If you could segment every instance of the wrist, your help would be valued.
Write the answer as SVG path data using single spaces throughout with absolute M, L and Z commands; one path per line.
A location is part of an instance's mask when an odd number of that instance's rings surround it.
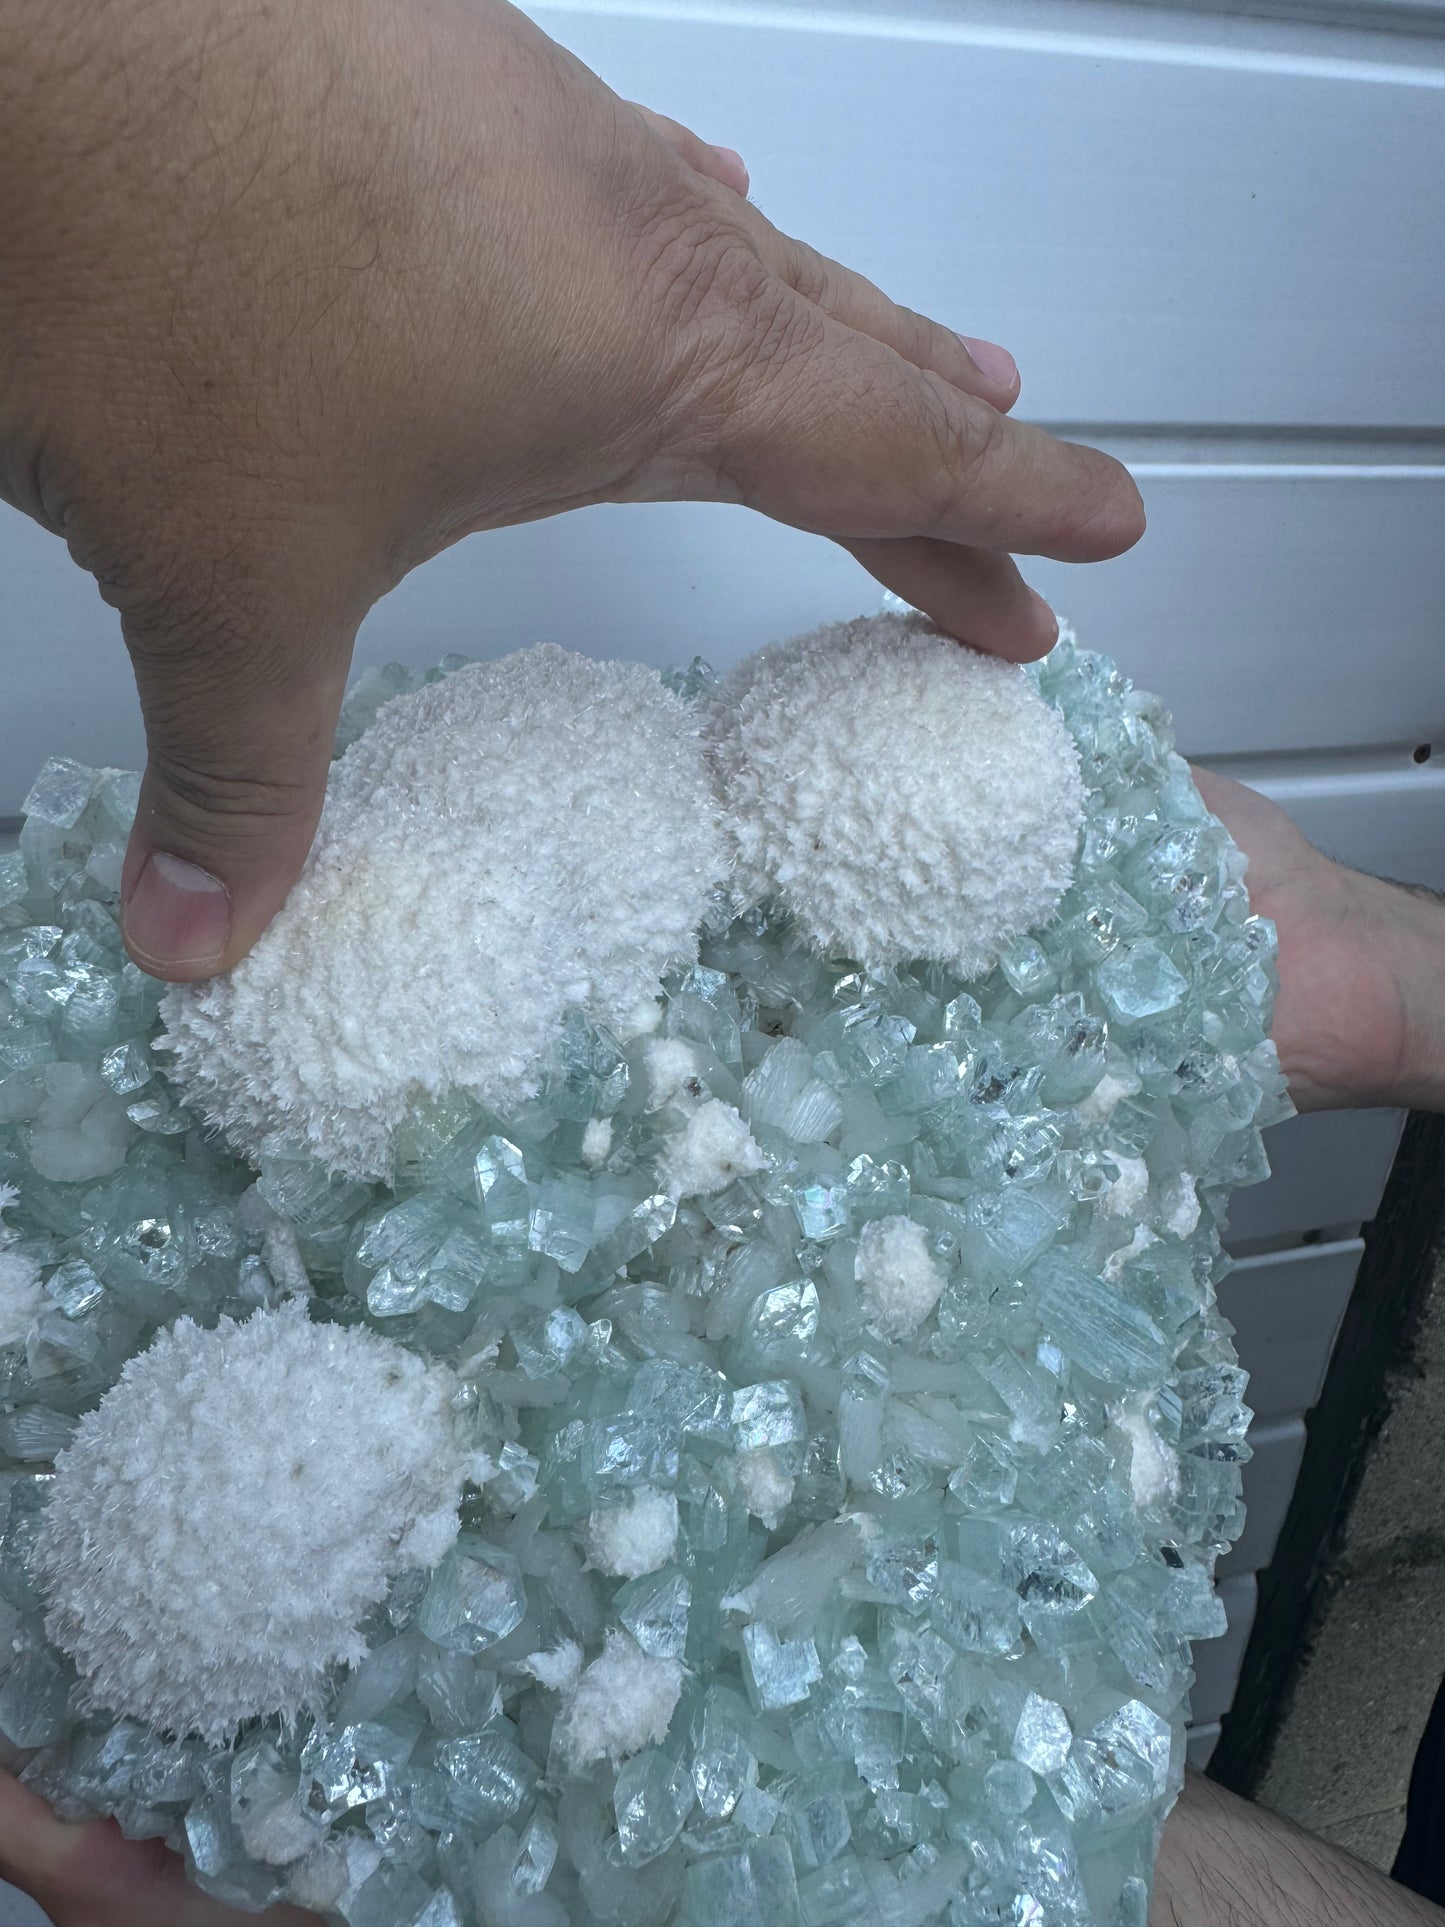
M 1366 1067 L 1355 1103 L 1386 1103 L 1433 1111 L 1445 1110 L 1445 901 L 1431 891 L 1363 874 L 1346 872 L 1352 890 L 1354 925 L 1359 943 L 1374 957 L 1397 1004 L 1397 1045 L 1392 1064 Z

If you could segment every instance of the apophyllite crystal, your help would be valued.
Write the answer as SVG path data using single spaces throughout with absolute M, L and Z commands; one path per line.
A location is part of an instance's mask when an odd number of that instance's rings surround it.
M 1273 932 L 1249 913 L 1241 858 L 1203 807 L 1156 704 L 1068 639 L 1035 671 L 982 663 L 897 615 L 825 630 L 713 682 L 538 652 L 428 680 L 374 675 L 352 698 L 319 849 L 281 921 L 229 984 L 167 998 L 122 957 L 114 904 L 135 779 L 52 762 L 33 790 L 19 853 L 0 857 L 0 1184 L 0 1384 L 0 1730 L 53 1804 L 171 1839 L 203 1885 L 250 1907 L 288 1897 L 356 1927 L 999 1927 L 1144 1927 L 1153 1846 L 1180 1777 L 1191 1641 L 1222 1629 L 1212 1562 L 1239 1529 L 1244 1383 L 1213 1300 L 1228 1189 L 1265 1175 L 1259 1130 L 1288 1108 L 1269 1044 Z

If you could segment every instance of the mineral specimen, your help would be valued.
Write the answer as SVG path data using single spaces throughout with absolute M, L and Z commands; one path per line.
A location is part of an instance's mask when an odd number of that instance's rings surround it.
M 358 1927 L 988 1927 L 1144 1927 L 1153 1846 L 1180 1777 L 1191 1641 L 1222 1629 L 1212 1563 L 1239 1530 L 1244 1381 L 1214 1302 L 1227 1191 L 1266 1174 L 1259 1129 L 1288 1110 L 1267 1032 L 1274 937 L 1248 910 L 1241 858 L 1203 807 L 1156 704 L 1068 639 L 1035 671 L 975 666 L 917 625 L 886 618 L 834 635 L 847 674 L 832 678 L 819 644 L 782 651 L 722 690 L 698 667 L 665 691 L 643 670 L 594 674 L 549 656 L 566 698 L 550 709 L 527 656 L 410 693 L 404 671 L 372 678 L 348 707 L 337 790 L 360 818 L 359 771 L 406 769 L 408 731 L 468 707 L 482 749 L 457 742 L 457 789 L 422 787 L 401 831 L 355 830 L 341 810 L 266 964 L 270 1003 L 219 985 L 168 1018 L 176 1054 L 160 1053 L 159 990 L 122 958 L 114 901 L 134 779 L 48 765 L 14 857 L 0 856 L 0 1147 L 8 1323 L 0 1368 L 0 1729 L 54 1805 L 169 1838 L 201 1885 L 251 1908 L 285 1896 Z M 698 789 L 703 722 L 744 889 L 711 909 L 718 806 Z M 425 1417 L 404 1447 L 374 1368 L 385 1355 Z M 530 891 L 567 967 L 541 976 L 522 925 Z M 375 908 L 410 864 L 411 949 Z M 271 1631 L 289 1706 L 249 1671 Z M 555 755 L 541 741 L 585 688 L 589 710 Z M 537 743 L 505 705 L 524 687 L 538 698 Z M 204 1116 L 233 1109 L 246 1166 Z M 784 874 L 789 821 L 812 826 Z

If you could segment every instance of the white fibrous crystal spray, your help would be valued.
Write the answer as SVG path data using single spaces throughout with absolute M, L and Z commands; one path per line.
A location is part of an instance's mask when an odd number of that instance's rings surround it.
M 648 1655 L 626 1632 L 608 1633 L 602 1652 L 564 1691 L 564 1709 L 556 1728 L 556 1741 L 565 1764 L 575 1772 L 605 1758 L 616 1766 L 621 1760 L 665 1739 L 683 1688 L 684 1668 L 676 1659 Z
M 40 1264 L 13 1247 L 19 1237 L 4 1221 L 4 1212 L 18 1200 L 18 1192 L 10 1185 L 0 1183 L 0 1348 L 24 1343 L 45 1303 Z
M 621 1023 L 670 967 L 694 954 L 696 929 L 724 863 L 694 712 L 642 664 L 600 663 L 544 644 L 493 663 L 469 666 L 387 704 L 334 768 L 316 841 L 301 878 L 256 948 L 228 977 L 166 998 L 167 1042 L 180 1086 L 242 1152 L 253 1155 L 270 1139 L 293 1140 L 338 1173 L 369 1178 L 389 1176 L 394 1129 L 418 1103 L 458 1089 L 500 1108 L 530 1096 L 566 1010 Z
M 868 1311 L 882 1329 L 898 1337 L 914 1331 L 933 1310 L 943 1292 L 945 1280 L 931 1252 L 923 1228 L 904 1217 L 892 1217 L 867 1223 L 860 1234 L 855 1262 L 855 1276 Z
M 677 1542 L 679 1519 L 676 1497 L 671 1493 L 642 1488 L 631 1493 L 619 1504 L 594 1509 L 588 1522 L 586 1538 L 589 1559 L 594 1566 L 613 1577 L 636 1578 L 660 1568 L 671 1558 Z
M 46 1631 L 76 1663 L 92 1706 L 221 1742 L 244 1720 L 279 1713 L 289 1718 L 317 1700 L 329 1668 L 359 1660 L 367 1649 L 359 1623 L 399 1570 L 438 1562 L 458 1533 L 457 1506 L 470 1466 L 453 1444 L 448 1402 L 452 1378 L 373 1332 L 312 1323 L 295 1303 L 208 1331 L 183 1318 L 129 1364 L 62 1456 L 32 1556 L 33 1573 L 47 1600 Z
M 691 1110 L 684 1125 L 668 1139 L 659 1163 L 659 1175 L 666 1189 L 675 1197 L 682 1198 L 712 1194 L 724 1189 L 740 1177 L 752 1175 L 764 1168 L 767 1160 L 735 1106 L 710 1098 Z
M 1021 669 L 942 637 L 918 617 L 888 616 L 832 625 L 748 658 L 723 682 L 714 704 L 711 741 L 738 861 L 735 886 L 742 898 L 777 897 L 812 943 L 873 966 L 924 958 L 947 962 L 968 979 L 991 969 L 1009 941 L 1048 922 L 1073 875 L 1084 806 L 1078 750 L 1066 726 Z

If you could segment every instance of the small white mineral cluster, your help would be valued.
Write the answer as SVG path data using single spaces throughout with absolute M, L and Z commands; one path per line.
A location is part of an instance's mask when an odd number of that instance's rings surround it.
M 16 1200 L 18 1193 L 9 1185 L 0 1183 L 0 1348 L 23 1344 L 35 1326 L 45 1303 L 41 1266 L 37 1260 L 14 1247 L 18 1241 L 14 1232 L 4 1224 L 4 1213 Z
M 1229 1188 L 1265 1175 L 1259 1129 L 1288 1109 L 1269 1044 L 1273 932 L 1250 914 L 1238 854 L 1204 809 L 1157 706 L 1069 639 L 1030 672 L 978 660 L 914 620 L 889 615 L 769 651 L 719 685 L 700 667 L 671 681 L 542 649 L 415 688 L 389 672 L 351 702 L 318 852 L 273 932 L 230 982 L 168 998 L 164 1055 L 156 987 L 123 958 L 114 901 L 134 782 L 57 761 L 41 773 L 16 855 L 0 855 L 0 1183 L 0 1518 L 0 1730 L 45 1798 L 169 1838 L 207 1889 L 253 1911 L 286 1899 L 371 1927 L 971 1927 L 977 1921 L 1144 1927 L 1152 1849 L 1180 1775 L 1191 1641 L 1222 1630 L 1212 1562 L 1239 1529 L 1244 1383 L 1213 1297 Z

